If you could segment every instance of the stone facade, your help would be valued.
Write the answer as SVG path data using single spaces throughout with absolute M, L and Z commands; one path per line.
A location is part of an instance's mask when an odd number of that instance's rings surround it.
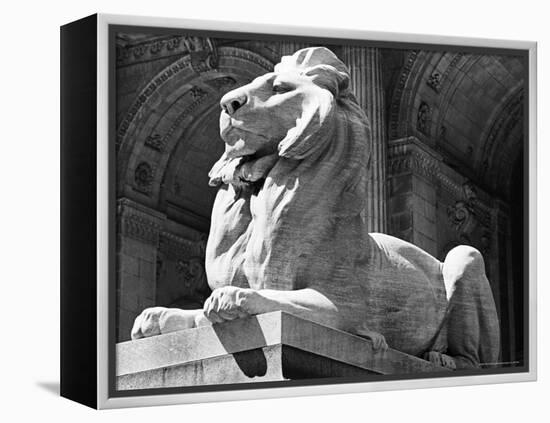
M 524 61 L 514 56 L 483 55 L 456 51 L 399 50 L 327 45 L 349 66 L 356 98 L 369 117 L 373 136 L 371 160 L 368 164 L 371 177 L 366 217 L 370 230 L 389 233 L 414 243 L 440 259 L 457 244 L 470 244 L 483 252 L 502 326 L 502 361 L 522 360 L 521 308 L 523 279 L 515 266 L 521 266 L 521 249 L 512 242 L 515 232 L 511 222 L 523 200 L 511 175 L 522 175 Z M 195 36 L 119 34 L 117 38 L 117 187 L 118 209 L 117 245 L 118 341 L 128 340 L 132 321 L 144 307 L 156 305 L 196 308 L 209 294 L 204 273 L 204 247 L 210 224 L 210 212 L 216 189 L 208 188 L 208 171 L 224 149 L 218 133 L 219 101 L 223 94 L 270 70 L 280 58 L 308 45 L 302 42 L 271 42 L 200 38 Z

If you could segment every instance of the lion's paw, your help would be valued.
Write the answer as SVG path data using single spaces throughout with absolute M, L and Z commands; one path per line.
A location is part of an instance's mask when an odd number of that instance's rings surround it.
M 142 311 L 139 316 L 135 319 L 131 333 L 131 338 L 132 340 L 159 335 L 161 334 L 160 321 L 162 315 L 167 309 L 164 307 L 151 307 Z
M 373 345 L 374 352 L 384 352 L 389 348 L 384 336 L 377 332 L 372 331 L 366 328 L 363 328 L 356 332 L 361 336 L 371 340 Z
M 425 353 L 423 358 L 428 361 L 432 363 L 452 370 L 456 370 L 456 365 L 455 361 L 451 356 L 435 351 L 430 351 Z

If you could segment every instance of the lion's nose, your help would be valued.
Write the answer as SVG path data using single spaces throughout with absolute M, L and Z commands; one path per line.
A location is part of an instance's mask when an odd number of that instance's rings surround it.
M 229 93 L 223 97 L 220 102 L 222 108 L 227 114 L 232 115 L 247 102 L 247 97 L 243 94 L 235 94 Z

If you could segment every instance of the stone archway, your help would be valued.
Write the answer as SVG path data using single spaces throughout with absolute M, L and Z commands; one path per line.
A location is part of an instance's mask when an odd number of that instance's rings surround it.
M 169 163 L 173 163 L 178 160 L 173 154 L 192 159 L 193 154 L 208 154 L 222 151 L 218 146 L 222 142 L 217 139 L 204 139 L 202 145 L 196 140 L 201 138 L 202 127 L 196 124 L 199 118 L 208 128 L 217 127 L 217 117 L 204 121 L 205 112 L 213 117 L 212 110 L 217 110 L 220 97 L 232 88 L 249 82 L 255 77 L 272 69 L 273 63 L 256 53 L 236 47 L 219 47 L 216 52 L 216 67 L 206 66 L 199 72 L 193 67 L 190 55 L 184 56 L 160 72 L 141 92 L 120 125 L 118 136 L 117 168 L 118 172 L 118 195 L 131 198 L 160 211 L 161 205 L 160 197 Z

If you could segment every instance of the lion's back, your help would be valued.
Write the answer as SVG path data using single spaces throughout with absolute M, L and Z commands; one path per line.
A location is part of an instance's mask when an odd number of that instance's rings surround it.
M 368 318 L 367 324 L 370 329 L 384 334 L 390 345 L 402 351 L 415 355 L 423 351 L 437 333 L 444 314 L 447 302 L 441 272 L 441 262 L 418 247 L 401 239 L 380 233 L 368 233 L 369 261 L 361 280 Z

